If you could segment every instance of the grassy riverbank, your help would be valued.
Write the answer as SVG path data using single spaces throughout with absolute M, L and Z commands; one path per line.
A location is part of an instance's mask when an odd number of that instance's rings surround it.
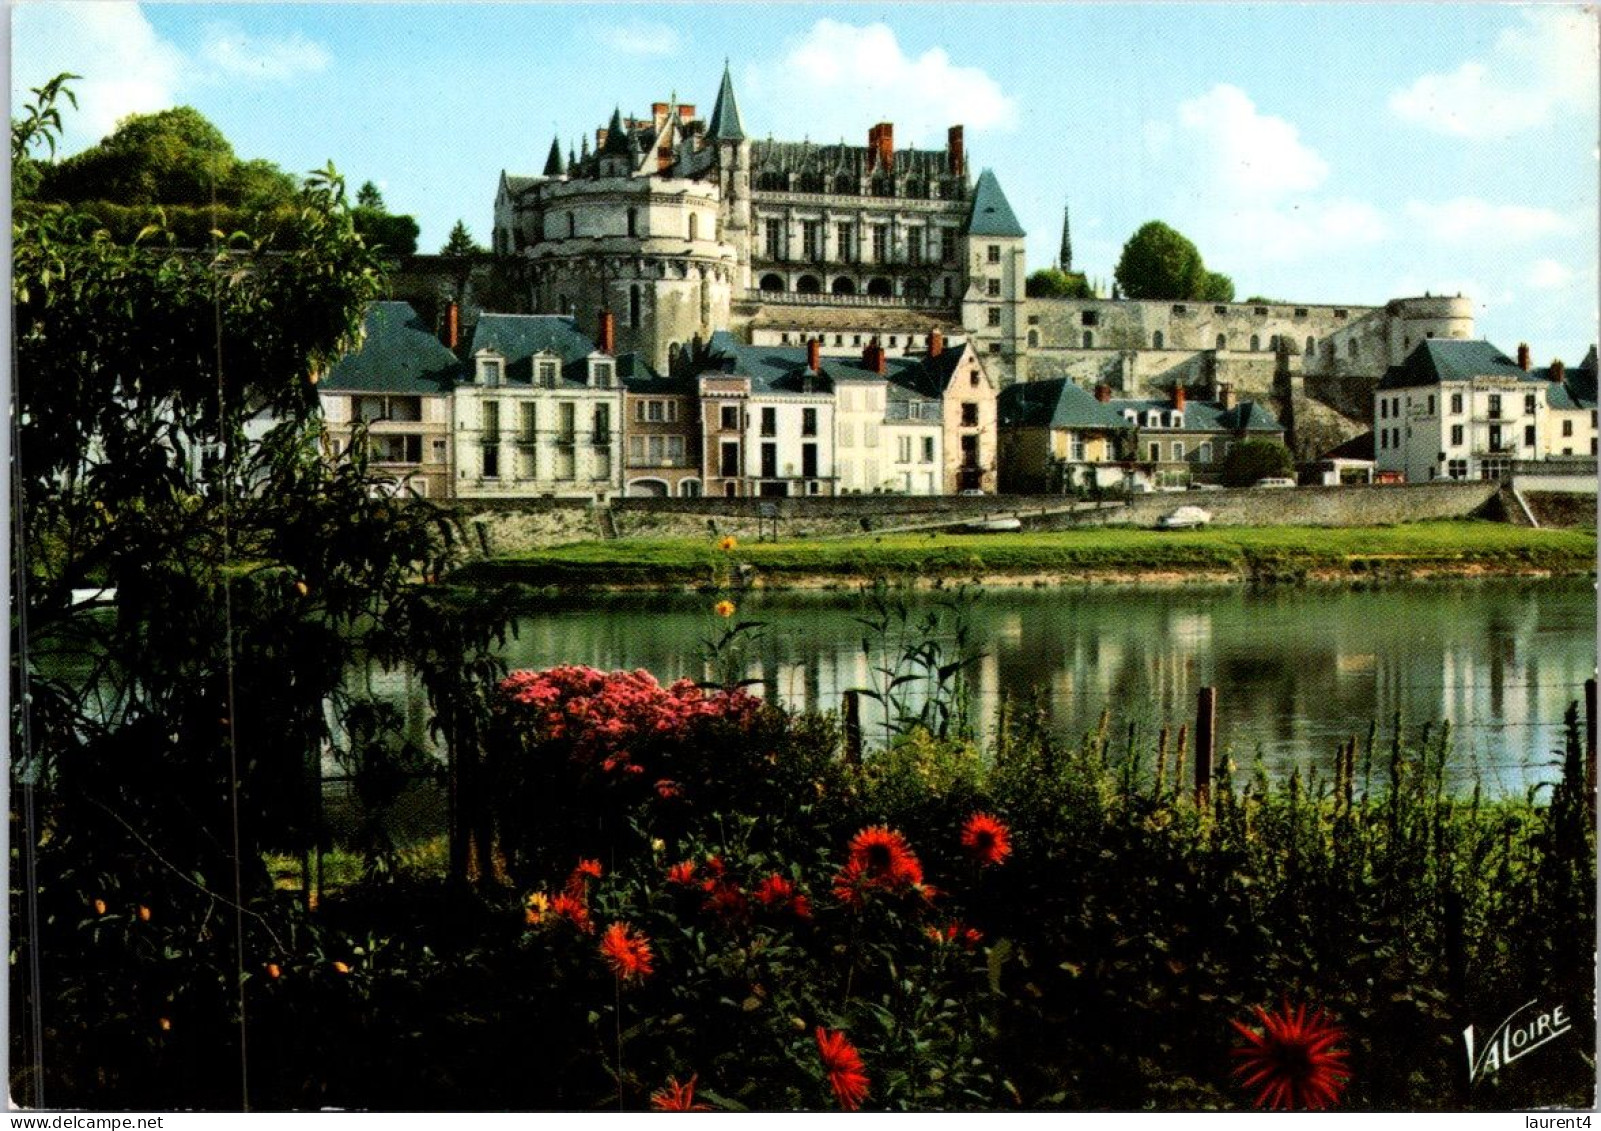
M 1267 581 L 1397 579 L 1421 576 L 1507 574 L 1583 574 L 1593 571 L 1597 549 L 1594 531 L 1529 529 L 1485 522 L 1433 522 L 1386 527 L 1334 528 L 1283 527 L 1225 528 L 1170 532 L 1110 528 L 1038 533 L 884 535 L 835 540 L 742 543 L 726 554 L 706 539 L 624 540 L 575 544 L 475 563 L 456 574 L 455 581 L 565 587 L 680 587 L 727 583 L 730 577 L 765 587 L 802 586 L 869 579 L 1016 581 L 1168 581 L 1202 577 L 1214 580 Z

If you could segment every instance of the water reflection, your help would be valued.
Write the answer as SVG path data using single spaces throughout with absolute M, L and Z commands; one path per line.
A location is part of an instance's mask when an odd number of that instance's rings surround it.
M 1427 720 L 1450 720 L 1456 734 L 1455 778 L 1515 792 L 1551 776 L 1552 751 L 1560 749 L 1562 713 L 1595 669 L 1595 595 L 1585 582 L 1485 582 L 1364 591 L 1305 589 L 1246 591 L 1235 588 L 1022 590 L 974 594 L 964 607 L 984 657 L 973 672 L 979 717 L 992 725 L 1003 697 L 1043 693 L 1057 728 L 1069 735 L 1090 730 L 1108 709 L 1120 737 L 1130 721 L 1153 740 L 1158 727 L 1192 721 L 1198 688 L 1217 686 L 1220 743 L 1243 765 L 1259 752 L 1272 771 L 1330 765 L 1336 745 L 1378 719 L 1385 734 L 1398 711 L 1411 731 Z M 875 668 L 917 634 L 877 640 L 862 626 L 859 596 L 839 594 L 750 594 L 738 614 L 768 623 L 750 650 L 750 675 L 761 680 L 764 694 L 800 708 L 837 709 L 843 690 L 872 686 Z M 706 677 L 700 643 L 721 629 L 700 597 L 661 596 L 598 608 L 571 608 L 521 617 L 506 653 L 513 667 L 542 667 L 563 662 L 649 670 L 661 678 Z M 949 596 L 924 595 L 909 599 L 922 611 Z

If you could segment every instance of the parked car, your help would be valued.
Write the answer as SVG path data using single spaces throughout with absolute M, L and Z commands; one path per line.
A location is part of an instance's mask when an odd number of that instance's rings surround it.
M 1014 532 L 1022 529 L 1022 524 L 1020 520 L 1014 517 L 1005 517 L 965 523 L 963 529 L 969 532 L 980 533 L 1003 532 Z
M 1164 530 L 1189 529 L 1204 527 L 1212 520 L 1213 515 L 1203 508 L 1192 505 L 1185 505 L 1161 517 L 1156 524 L 1156 528 Z
M 968 497 L 977 496 L 983 496 L 987 493 L 979 488 L 967 488 L 959 491 L 959 496 L 964 496 Z
M 1266 477 L 1259 480 L 1254 484 L 1254 488 L 1294 488 L 1296 484 L 1295 480 L 1285 477 Z

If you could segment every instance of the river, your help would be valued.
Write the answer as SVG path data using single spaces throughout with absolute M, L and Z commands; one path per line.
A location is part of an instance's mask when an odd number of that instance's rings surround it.
M 916 627 L 932 611 L 941 617 L 935 636 L 948 651 L 953 647 L 951 602 L 961 603 L 978 661 L 971 668 L 975 717 L 991 732 L 1003 698 L 1041 697 L 1061 733 L 1074 737 L 1097 726 L 1103 710 L 1110 712 L 1115 750 L 1124 746 L 1130 721 L 1150 743 L 1160 726 L 1193 725 L 1198 688 L 1216 686 L 1219 746 L 1247 771 L 1259 753 L 1271 773 L 1327 768 L 1341 739 L 1366 735 L 1369 720 L 1379 719 L 1384 736 L 1398 710 L 1410 735 L 1425 722 L 1448 720 L 1456 732 L 1449 776 L 1458 789 L 1480 780 L 1491 793 L 1517 793 L 1554 776 L 1566 704 L 1580 699 L 1596 664 L 1596 598 L 1590 581 L 1499 580 L 1405 585 L 1363 590 L 1322 587 L 1053 588 L 907 594 L 910 642 L 922 639 Z M 798 708 L 837 709 L 845 689 L 872 687 L 872 669 L 901 655 L 901 633 L 875 634 L 857 621 L 866 614 L 860 593 L 783 593 L 743 595 L 736 619 L 762 621 L 747 645 L 747 676 L 761 680 L 761 693 Z M 706 676 L 703 644 L 729 625 L 711 613 L 712 597 L 658 594 L 521 614 L 505 654 L 513 669 L 577 663 L 603 668 L 645 668 L 664 680 Z M 869 704 L 868 743 L 884 733 Z

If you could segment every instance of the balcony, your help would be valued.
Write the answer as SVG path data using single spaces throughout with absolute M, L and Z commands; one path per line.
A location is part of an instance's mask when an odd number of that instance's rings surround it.
M 744 301 L 766 305 L 788 305 L 821 308 L 917 309 L 955 313 L 959 308 L 961 299 L 957 298 L 857 295 L 843 295 L 828 293 L 805 294 L 781 291 L 764 291 L 752 289 L 745 292 Z

